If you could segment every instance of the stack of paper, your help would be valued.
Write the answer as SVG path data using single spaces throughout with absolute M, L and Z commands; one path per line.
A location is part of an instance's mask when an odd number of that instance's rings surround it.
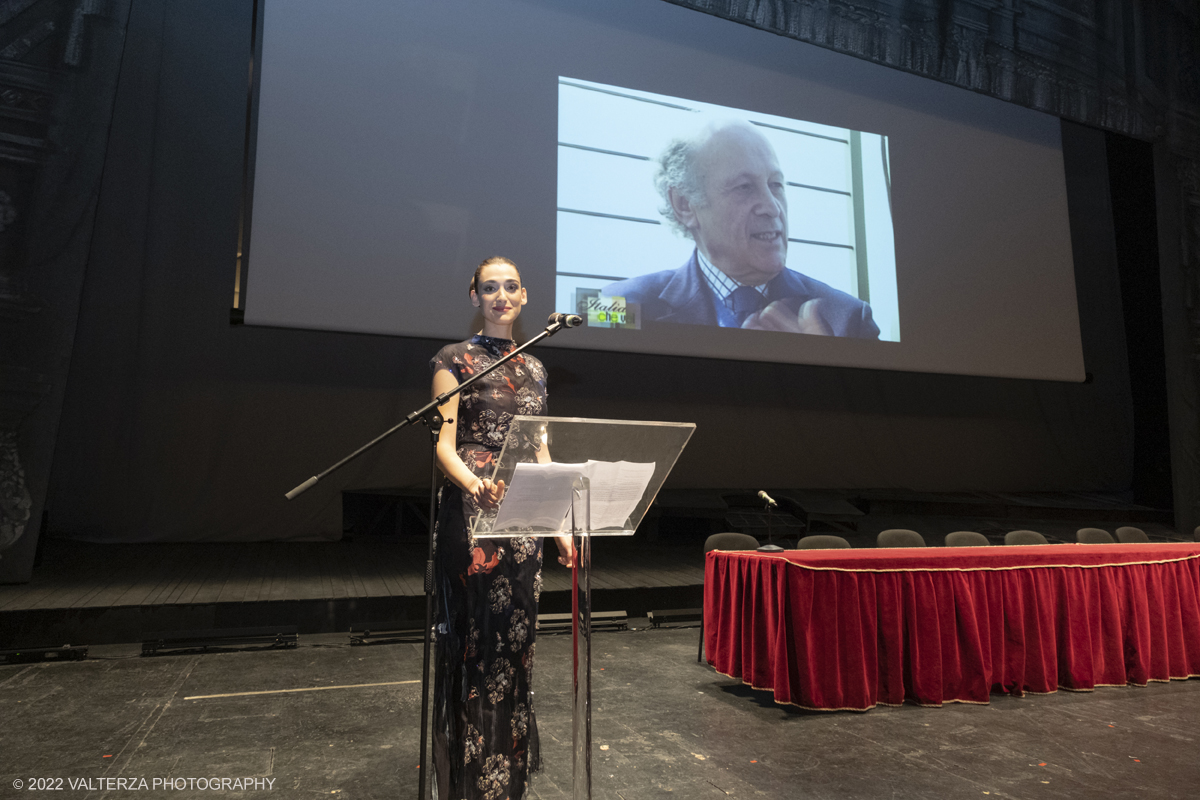
M 521 463 L 516 466 L 492 528 L 493 532 L 514 531 L 563 532 L 571 529 L 568 515 L 571 509 L 572 489 L 579 477 L 587 478 L 590 486 L 590 519 L 589 530 L 624 529 L 654 474 L 656 463 L 604 462 L 591 460 L 584 464 L 554 463 Z M 576 524 L 583 527 L 582 510 L 576 509 Z

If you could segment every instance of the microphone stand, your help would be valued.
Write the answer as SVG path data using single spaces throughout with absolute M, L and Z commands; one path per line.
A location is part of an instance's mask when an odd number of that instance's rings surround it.
M 502 357 L 489 367 L 473 375 L 454 388 L 439 395 L 426 405 L 410 413 L 401 422 L 326 469 L 295 487 L 285 495 L 288 501 L 303 493 L 327 476 L 380 443 L 401 429 L 419 422 L 424 424 L 430 429 L 432 450 L 432 473 L 430 493 L 428 535 L 428 550 L 424 574 L 424 588 L 426 603 L 422 677 L 422 697 L 418 800 L 426 800 L 426 758 L 428 739 L 429 675 L 433 620 L 435 528 L 438 485 L 437 447 L 443 419 L 438 412 L 440 406 L 502 365 L 544 339 L 556 333 L 564 327 L 569 327 L 567 315 L 555 314 L 548 325 L 541 333 Z
M 768 544 L 773 544 L 772 514 L 771 504 L 767 502 L 766 506 L 768 534 Z

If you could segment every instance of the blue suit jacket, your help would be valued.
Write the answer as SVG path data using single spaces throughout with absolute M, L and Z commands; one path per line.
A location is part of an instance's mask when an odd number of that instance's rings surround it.
M 639 303 L 643 320 L 715 326 L 719 324 L 718 300 L 699 267 L 696 250 L 682 268 L 639 276 L 612 284 L 601 291 L 607 296 L 623 296 L 627 303 Z M 768 284 L 767 302 L 785 300 L 796 310 L 809 299 L 822 299 L 821 314 L 831 327 L 835 336 L 877 339 L 880 331 L 873 319 L 869 304 L 824 283 L 791 270 L 786 269 Z

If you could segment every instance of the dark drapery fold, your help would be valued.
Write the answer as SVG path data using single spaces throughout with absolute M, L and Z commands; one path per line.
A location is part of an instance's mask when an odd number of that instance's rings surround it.
M 992 691 L 1017 695 L 1164 681 L 1200 675 L 1200 544 L 1142 545 L 1058 545 L 1034 547 L 945 549 L 917 555 L 893 550 L 849 551 L 799 551 L 776 555 L 718 552 L 708 554 L 705 590 L 705 643 L 709 661 L 719 672 L 774 693 L 776 701 L 821 710 L 866 709 L 910 701 L 933 707 L 948 702 L 988 703 Z

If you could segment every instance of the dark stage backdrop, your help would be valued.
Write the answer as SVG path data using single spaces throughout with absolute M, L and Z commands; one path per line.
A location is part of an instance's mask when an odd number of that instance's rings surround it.
M 66 535 L 109 541 L 285 539 L 340 536 L 340 489 L 425 485 L 430 471 L 426 433 L 410 430 L 291 504 L 283 492 L 383 429 L 428 398 L 428 360 L 441 341 L 230 326 L 251 30 L 250 4 L 241 0 L 218 0 L 200 5 L 146 0 L 133 7 L 48 505 L 51 529 Z M 550 371 L 550 411 L 558 415 L 694 421 L 699 427 L 668 485 L 680 487 L 896 487 L 919 490 L 1126 490 L 1131 483 L 1132 417 L 1103 133 L 1066 123 L 1063 136 L 1084 355 L 1093 383 L 1073 384 L 559 350 L 540 352 Z M 471 309 L 463 302 L 462 336 L 470 334 Z M 1020 305 L 1010 309 L 1013 326 L 1023 324 Z M 398 301 L 396 314 L 422 297 Z

